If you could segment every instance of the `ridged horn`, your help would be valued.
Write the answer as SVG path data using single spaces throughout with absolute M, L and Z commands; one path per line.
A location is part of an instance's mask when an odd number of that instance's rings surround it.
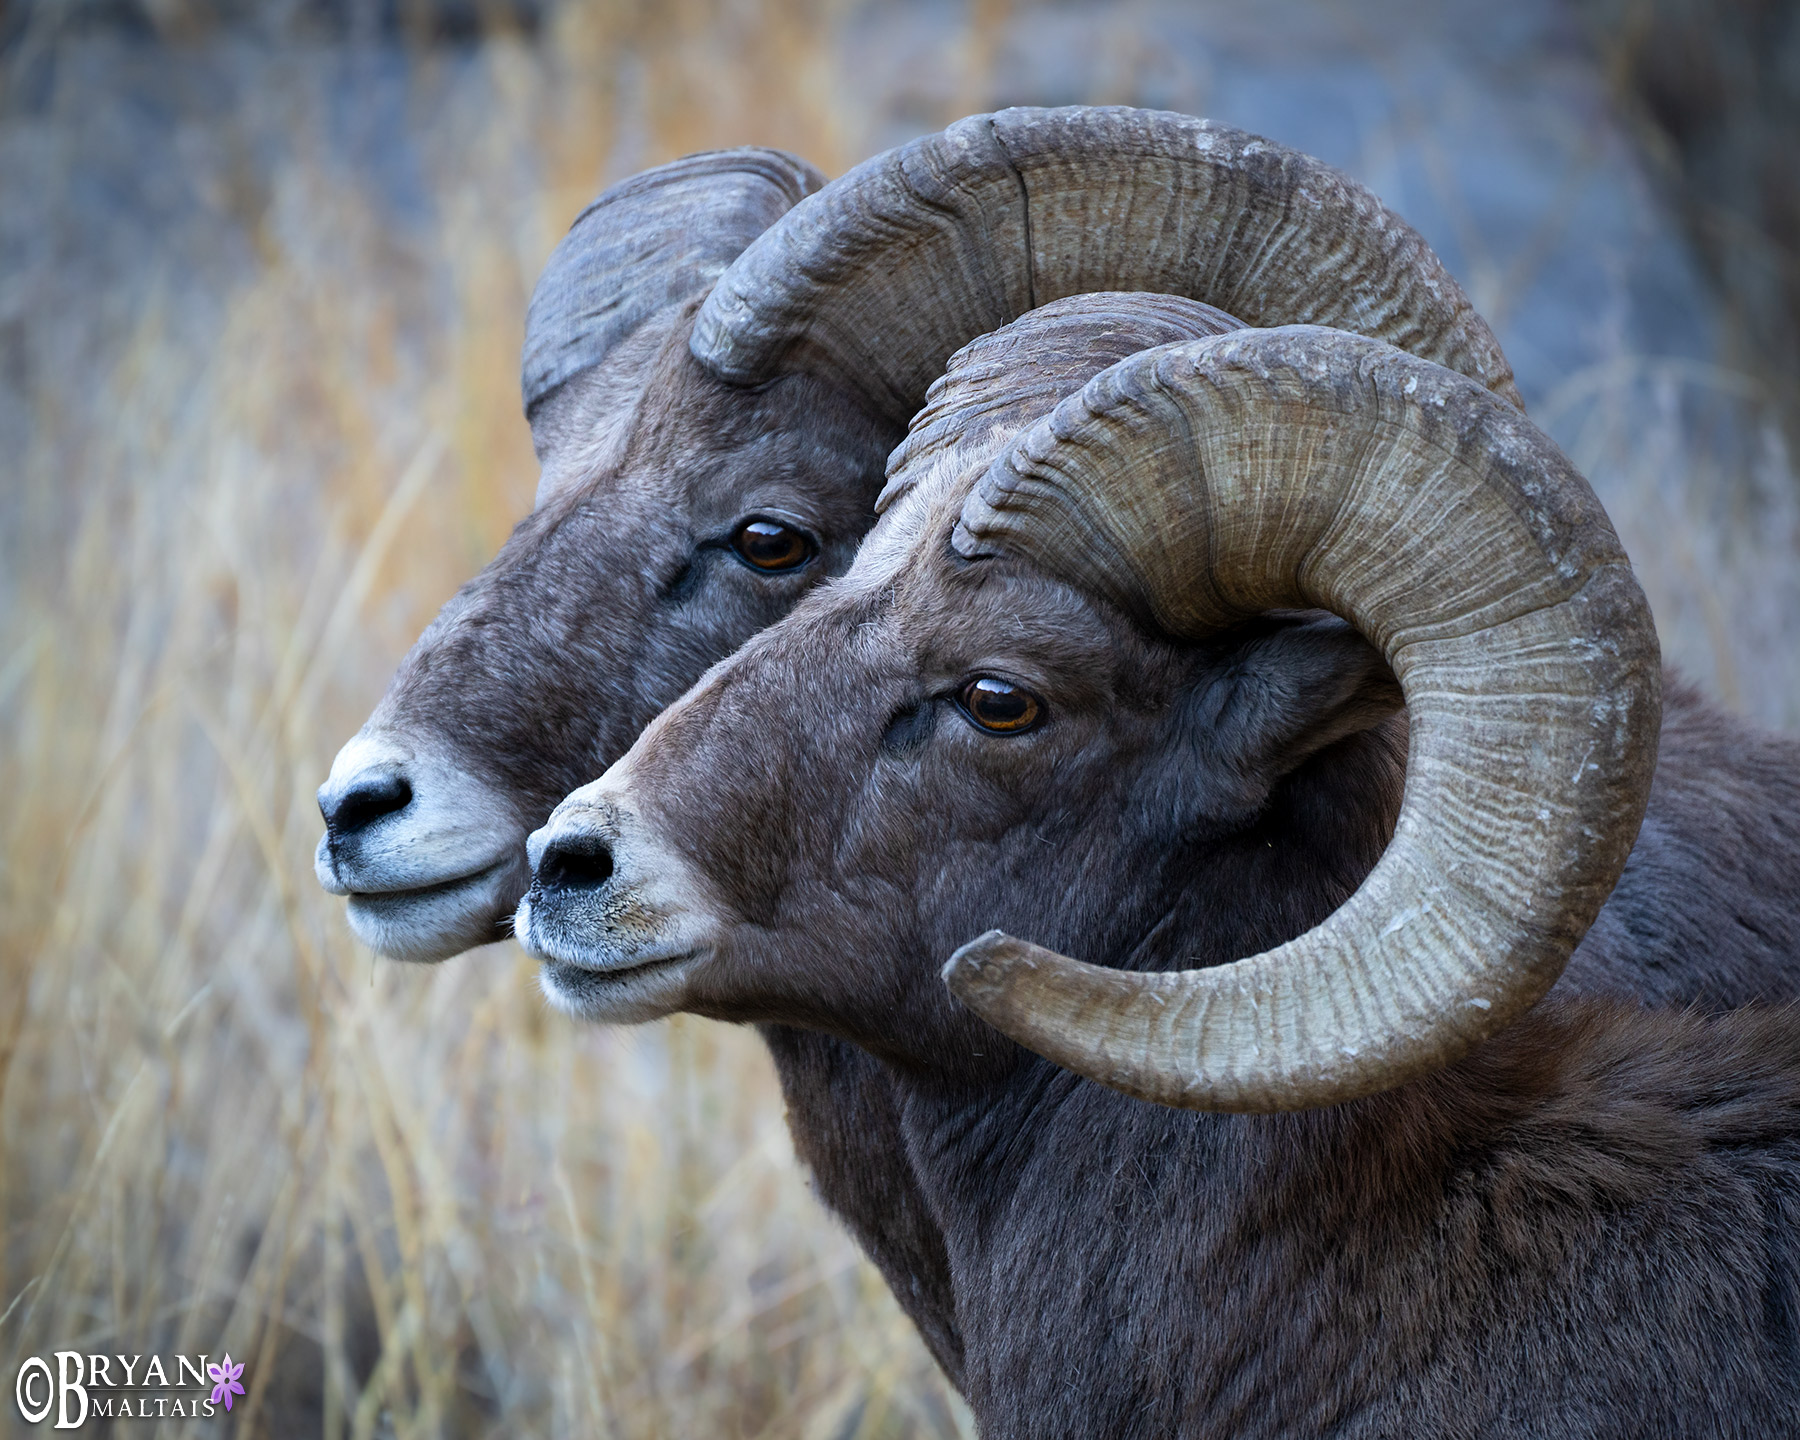
M 1087 291 L 1156 291 L 1199 299 L 1256 326 L 1319 323 L 1374 336 L 1468 375 L 1517 406 L 1510 367 L 1491 332 L 1424 240 L 1365 189 L 1316 159 L 1233 128 L 1177 114 L 1130 108 L 1011 109 L 972 117 L 859 165 L 802 204 L 744 251 L 708 296 L 690 338 L 693 356 L 729 383 L 753 384 L 796 369 L 853 383 L 894 422 L 903 424 L 956 348 L 1048 301 Z
M 1648 607 L 1610 523 L 1586 482 L 1524 415 L 1464 377 L 1370 339 L 1311 327 L 1240 332 L 1145 352 L 1111 367 L 1024 434 L 986 470 L 967 500 L 951 541 L 964 556 L 1011 552 L 1113 600 L 1174 637 L 1198 638 L 1268 609 L 1315 606 L 1339 613 L 1382 651 L 1410 710 L 1410 750 L 1402 808 L 1391 845 L 1356 894 L 1321 925 L 1272 951 L 1211 969 L 1144 975 L 1083 964 L 996 933 L 964 946 L 945 968 L 953 993 L 997 1028 L 1061 1065 L 1148 1101 L 1196 1109 L 1267 1112 L 1340 1102 L 1390 1087 L 1449 1063 L 1520 1015 L 1551 986 L 1617 880 L 1641 823 L 1654 768 L 1660 712 L 1659 650 Z
M 825 184 L 823 175 L 801 158 L 777 149 L 746 147 L 690 155 L 632 177 L 606 190 L 582 211 L 550 257 L 534 291 L 528 313 L 521 369 L 522 392 L 527 417 L 567 380 L 597 364 L 652 314 L 708 290 L 752 242 L 796 203 Z

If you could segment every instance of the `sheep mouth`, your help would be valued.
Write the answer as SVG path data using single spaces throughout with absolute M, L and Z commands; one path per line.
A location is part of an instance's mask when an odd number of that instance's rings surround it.
M 409 888 L 379 891 L 350 890 L 347 911 L 352 931 L 375 951 L 396 960 L 436 962 L 475 947 L 504 939 L 509 935 L 512 908 L 525 883 L 523 856 L 506 856 L 468 873 Z
M 682 965 L 697 958 L 698 951 L 690 950 L 676 955 L 657 957 L 631 963 L 600 966 L 582 962 L 559 959 L 546 959 L 541 962 L 545 969 L 557 973 L 580 977 L 583 983 L 592 982 L 613 983 Z
M 475 870 L 423 885 L 400 888 L 369 889 L 351 888 L 345 891 L 349 899 L 364 906 L 403 906 L 452 895 L 459 891 L 472 889 L 492 879 L 513 862 L 512 857 L 504 856 Z
M 688 972 L 702 956 L 698 950 L 651 958 L 635 963 L 602 967 L 561 959 L 541 959 L 540 988 L 553 1006 L 573 1016 L 615 1023 L 633 1023 L 660 1018 L 678 1008 L 677 995 Z

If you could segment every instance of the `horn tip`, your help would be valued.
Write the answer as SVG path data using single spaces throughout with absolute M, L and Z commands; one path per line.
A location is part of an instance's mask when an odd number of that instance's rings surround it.
M 942 976 L 954 996 L 980 1013 L 984 1002 L 998 998 L 1008 988 L 1011 977 L 1022 968 L 1035 968 L 1039 948 L 996 929 L 986 932 L 959 948 L 943 966 Z
M 995 557 L 999 552 L 987 536 L 978 532 L 982 517 L 973 511 L 978 499 L 973 493 L 965 503 L 963 516 L 954 525 L 950 539 L 950 546 L 962 560 L 971 561 Z

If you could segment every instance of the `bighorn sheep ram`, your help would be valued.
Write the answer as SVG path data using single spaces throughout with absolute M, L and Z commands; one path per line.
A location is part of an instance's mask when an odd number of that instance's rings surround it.
M 553 998 L 594 1018 L 634 1021 L 674 1011 L 824 1031 L 880 1062 L 895 1133 L 860 1132 L 847 1095 L 835 1133 L 875 1191 L 906 1174 L 940 1233 L 961 1389 L 992 1436 L 1774 1435 L 1800 1433 L 1800 1026 L 1791 1010 L 1704 1017 L 1567 993 L 1537 1005 L 1570 959 L 1587 979 L 1666 964 L 1669 923 L 1776 925 L 1793 958 L 1800 880 L 1795 807 L 1767 837 L 1783 887 L 1776 899 L 1691 883 L 1616 888 L 1653 789 L 1661 685 L 1654 628 L 1627 561 L 1588 486 L 1516 409 L 1464 378 L 1376 341 L 1315 327 L 1241 330 L 1158 346 L 1113 364 L 1042 420 L 1045 362 L 1079 374 L 1082 324 L 1115 334 L 1132 311 L 1152 339 L 1198 308 L 1158 296 L 1055 306 L 963 351 L 897 457 L 884 514 L 849 571 L 717 666 L 530 840 L 536 876 L 517 923 Z M 1796 747 L 1771 745 L 1727 763 L 1710 784 L 1728 811 L 1738 788 L 1773 784 L 1794 805 Z M 1684 843 L 1699 849 L 1732 818 L 1693 811 Z
M 1317 322 L 1375 335 L 1452 367 L 1516 401 L 1510 369 L 1491 333 L 1424 241 L 1366 191 L 1315 160 L 1241 132 L 1178 115 L 1122 109 L 1013 110 L 971 118 L 863 164 L 830 184 L 795 156 L 754 148 L 690 157 L 621 183 L 580 216 L 545 268 L 528 315 L 521 388 L 543 470 L 537 505 L 489 567 L 452 600 L 402 663 L 376 713 L 340 753 L 319 796 L 327 827 L 315 864 L 322 885 L 348 897 L 352 928 L 379 952 L 428 961 L 504 936 L 528 879 L 525 840 L 563 796 L 617 759 L 649 720 L 715 661 L 781 615 L 824 576 L 843 572 L 870 525 L 887 455 L 955 348 L 1054 298 L 1135 287 L 1191 295 L 1255 323 Z M 957 1373 L 955 1334 L 930 1329 L 947 1308 L 930 1291 L 944 1267 L 909 1268 L 937 1234 L 903 1177 L 878 1201 L 837 1173 L 836 1105 L 849 1090 L 871 1085 L 858 1124 L 889 1125 L 878 1072 L 860 1052 L 812 1032 L 767 1031 L 798 1143 L 824 1196 L 879 1265 L 948 1372 Z
M 1491 335 L 1420 239 L 1365 192 L 1312 160 L 1220 126 L 1146 112 L 1074 110 L 978 116 L 862 166 L 795 206 L 819 179 L 794 157 L 752 149 L 691 158 L 623 183 L 585 212 L 555 255 L 532 301 L 523 388 L 544 470 L 538 508 L 412 650 L 365 729 L 343 749 L 319 798 L 328 826 L 317 860 L 322 884 L 349 897 L 352 925 L 376 950 L 407 959 L 437 959 L 505 934 L 526 881 L 525 839 L 561 797 L 615 761 L 659 708 L 824 577 L 842 572 L 869 524 L 886 453 L 955 346 L 1057 296 L 1135 284 L 1191 294 L 1267 324 L 1314 320 L 1368 332 L 1469 374 L 1510 400 L 1510 373 Z M 885 1070 L 865 1053 L 818 1031 L 766 1027 L 796 1141 L 822 1195 L 872 1256 L 953 1379 L 961 1369 L 940 1232 L 903 1168 L 873 1187 L 861 1146 L 872 1133 L 898 1144 Z M 1672 706 L 1657 791 L 1625 884 L 1647 893 L 1777 893 L 1765 833 L 1786 802 L 1779 786 L 1750 784 L 1716 804 L 1721 761 L 1749 765 L 1763 742 L 1720 717 Z M 1671 903 L 1664 952 L 1638 972 L 1591 972 L 1579 955 L 1569 979 L 1651 997 L 1721 1004 L 1794 991 L 1797 977 L 1780 935 L 1752 913 L 1725 933 Z M 1044 409 L 1131 349 L 1206 332 L 1125 329 L 1041 395 Z

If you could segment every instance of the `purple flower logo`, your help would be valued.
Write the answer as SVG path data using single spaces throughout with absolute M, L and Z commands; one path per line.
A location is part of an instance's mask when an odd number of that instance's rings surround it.
M 228 1352 L 223 1358 L 223 1365 L 207 1364 L 208 1377 L 216 1383 L 210 1397 L 210 1402 L 216 1404 L 222 1400 L 227 1411 L 231 1411 L 234 1395 L 245 1395 L 245 1389 L 238 1381 L 244 1370 L 244 1363 L 234 1365 Z

